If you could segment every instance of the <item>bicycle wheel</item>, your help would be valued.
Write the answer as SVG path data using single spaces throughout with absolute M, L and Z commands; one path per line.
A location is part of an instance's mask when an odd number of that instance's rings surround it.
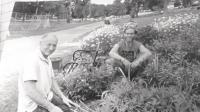
M 67 73 L 73 72 L 75 68 L 76 69 L 78 67 L 78 63 L 70 62 L 68 63 L 67 63 L 63 66 L 63 70 L 64 74 Z
M 93 51 L 82 50 L 78 50 L 74 52 L 73 55 L 73 61 L 79 63 L 93 63 L 93 59 L 92 54 Z

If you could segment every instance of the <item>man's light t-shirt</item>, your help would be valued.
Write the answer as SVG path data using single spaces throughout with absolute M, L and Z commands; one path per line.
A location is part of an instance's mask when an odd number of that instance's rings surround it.
M 26 81 L 35 80 L 36 82 L 36 87 L 39 92 L 43 95 L 43 97 L 49 100 L 51 100 L 50 96 L 52 96 L 51 88 L 54 75 L 54 74 L 51 61 L 49 58 L 45 59 L 40 50 L 37 50 L 36 53 L 30 54 L 24 61 L 24 65 L 20 74 L 18 82 L 19 91 L 18 102 L 18 112 L 31 112 L 36 109 L 38 105 L 27 96 L 24 89 L 23 83 Z

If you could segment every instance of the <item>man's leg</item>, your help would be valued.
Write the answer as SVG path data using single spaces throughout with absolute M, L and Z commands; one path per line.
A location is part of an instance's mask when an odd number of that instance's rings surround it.
M 147 67 L 148 62 L 145 62 L 143 63 L 139 66 L 135 68 L 131 68 L 131 80 L 134 80 L 134 78 L 140 77 L 144 77 L 142 76 L 144 71 L 145 71 L 146 65 Z
M 132 80 L 137 77 L 140 77 L 144 71 L 147 64 L 147 62 L 142 63 L 140 66 L 139 66 L 133 69 L 134 68 L 130 68 L 130 80 Z M 114 67 L 120 67 L 124 73 L 127 78 L 128 76 L 129 68 L 126 68 L 122 62 L 118 60 L 111 58 L 110 58 L 106 60 L 106 64 L 107 63 L 113 66 Z M 120 75 L 122 74 L 121 72 Z M 118 76 L 117 74 L 116 76 Z
M 117 60 L 113 58 L 110 58 L 106 60 L 106 63 L 112 65 L 114 67 L 119 67 L 123 69 L 124 69 L 124 67 L 123 63 L 119 60 Z
M 106 60 L 106 63 L 112 66 L 114 69 L 118 67 L 121 68 L 125 75 L 126 75 L 125 67 L 122 62 L 113 58 L 110 58 Z M 118 70 L 117 69 L 114 73 L 114 80 L 117 81 L 121 79 L 120 76 L 122 76 L 122 73 Z

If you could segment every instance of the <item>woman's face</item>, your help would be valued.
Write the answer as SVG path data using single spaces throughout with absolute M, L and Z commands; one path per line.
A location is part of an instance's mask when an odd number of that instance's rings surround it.
M 135 39 L 134 37 L 136 36 L 135 31 L 135 29 L 127 29 L 125 32 L 124 37 L 125 35 L 125 39 L 128 43 L 129 42 Z

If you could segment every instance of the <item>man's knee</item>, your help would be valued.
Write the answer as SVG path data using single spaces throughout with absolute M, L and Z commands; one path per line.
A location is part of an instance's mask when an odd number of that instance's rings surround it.
M 114 59 L 113 58 L 109 58 L 105 61 L 106 63 L 107 64 L 113 65 L 114 63 Z
M 122 62 L 113 58 L 110 58 L 106 60 L 106 64 L 112 65 L 114 67 L 122 67 L 123 66 Z

